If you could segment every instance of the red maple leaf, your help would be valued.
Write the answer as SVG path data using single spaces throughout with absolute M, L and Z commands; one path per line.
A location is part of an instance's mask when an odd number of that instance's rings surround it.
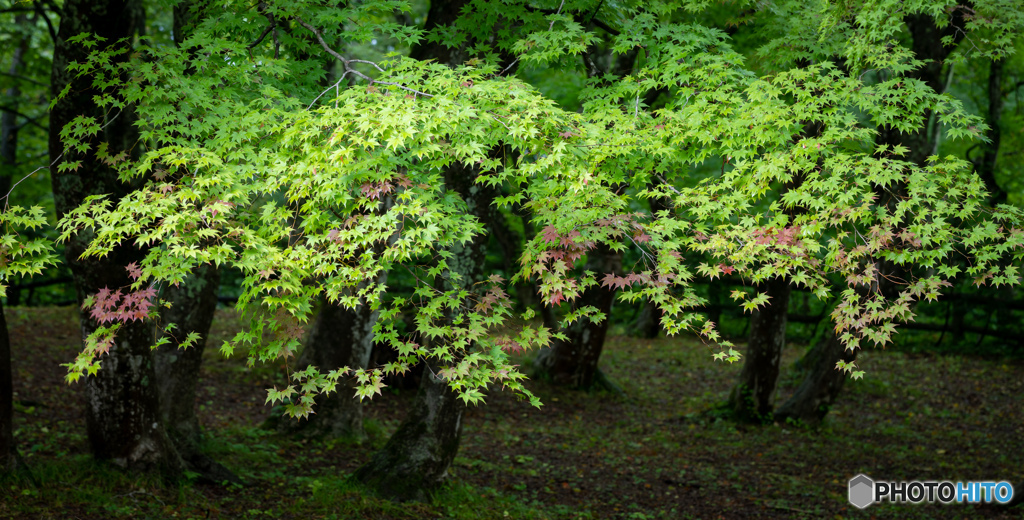
M 562 291 L 557 291 L 553 293 L 549 299 L 549 304 L 553 306 L 554 305 L 558 305 L 560 302 L 565 301 Z
M 542 231 L 542 235 L 546 243 L 554 242 L 558 241 L 559 235 L 556 228 L 552 225 L 547 225 Z
M 138 267 L 137 262 L 132 262 L 126 266 L 126 270 L 128 271 L 129 277 L 133 279 L 133 280 L 137 280 L 142 274 L 141 269 Z

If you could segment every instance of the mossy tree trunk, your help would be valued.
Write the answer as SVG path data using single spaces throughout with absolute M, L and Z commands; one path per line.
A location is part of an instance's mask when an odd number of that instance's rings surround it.
M 368 367 L 374 339 L 373 328 L 379 313 L 365 304 L 349 310 L 340 305 L 323 302 L 308 335 L 306 343 L 297 363 L 299 370 L 311 365 L 323 372 L 339 369 L 346 366 L 355 369 Z M 361 401 L 355 398 L 355 381 L 351 378 L 344 378 L 339 380 L 336 392 L 318 397 L 313 413 L 305 419 L 293 420 L 282 417 L 279 421 L 280 429 L 312 437 L 346 438 L 361 442 L 365 437 L 363 426 L 363 409 Z M 386 274 L 377 279 L 379 284 L 386 284 Z
M 555 341 L 552 346 L 544 349 L 539 352 L 535 361 L 535 376 L 546 378 L 556 384 L 586 390 L 592 389 L 601 377 L 598 366 L 610 320 L 610 313 L 615 297 L 615 289 L 598 284 L 587 288 L 574 303 L 574 306 L 593 306 L 606 316 L 599 323 L 589 319 L 579 320 L 564 331 L 568 337 L 568 341 Z M 607 246 L 601 245 L 590 252 L 584 269 L 596 273 L 599 281 L 604 273 L 618 274 L 621 270 L 621 254 L 610 250 Z
M 426 501 L 443 481 L 458 450 L 465 404 L 438 374 L 439 367 L 428 362 L 421 378 L 420 389 L 406 418 L 386 445 L 352 476 L 355 480 L 365 485 L 378 495 L 397 501 Z M 494 196 L 494 188 L 475 183 L 480 172 L 478 167 L 454 163 L 444 170 L 445 189 L 458 195 L 466 203 L 466 212 L 487 223 Z M 480 234 L 467 243 L 450 247 L 449 269 L 458 273 L 463 281 L 463 287 L 471 287 L 481 280 L 488 242 L 488 234 Z M 432 60 L 454 67 L 458 66 L 466 60 L 471 41 L 460 47 L 450 48 L 443 42 L 426 41 L 411 51 L 413 59 Z M 463 0 L 431 1 L 425 28 L 429 31 L 440 26 L 452 25 L 467 2 Z
M 196 411 L 196 395 L 201 373 L 202 359 L 215 312 L 220 278 L 220 271 L 213 265 L 204 265 L 177 287 L 168 287 L 162 296 L 173 305 L 162 313 L 163 323 L 175 325 L 167 334 L 170 342 L 153 352 L 161 419 L 169 436 L 189 470 L 199 474 L 202 480 L 213 483 L 231 482 L 240 484 L 241 480 L 233 473 L 203 453 L 201 448 L 203 433 Z M 186 348 L 181 347 L 182 342 L 191 333 L 198 333 L 198 340 Z
M 788 305 L 791 289 L 786 279 L 776 279 L 765 283 L 764 289 L 771 299 L 767 304 L 753 313 L 750 323 L 750 334 L 742 372 L 730 395 L 728 406 L 736 420 L 744 422 L 758 423 L 770 421 L 772 417 L 773 400 L 780 367 L 781 353 L 786 341 L 786 331 L 788 312 Z
M 419 392 L 412 404 L 409 414 L 399 429 L 389 440 L 385 447 L 376 453 L 371 460 L 356 471 L 353 478 L 367 486 L 380 496 L 397 501 L 429 501 L 431 493 L 446 479 L 448 469 L 457 454 L 462 428 L 462 418 L 465 407 L 443 378 L 436 375 L 435 367 L 424 371 Z
M 355 480 L 367 486 L 379 496 L 398 501 L 427 501 L 446 476 L 458 450 L 465 404 L 438 373 L 440 367 L 429 360 L 422 376 L 419 391 L 406 418 L 386 445 L 352 476 Z M 465 201 L 467 212 L 484 221 L 493 200 L 493 189 L 475 183 L 479 170 L 456 162 L 444 171 L 445 188 L 459 195 Z M 463 287 L 471 287 L 482 278 L 488 240 L 487 234 L 480 234 L 468 243 L 455 245 L 450 248 L 449 268 L 461 277 Z
M 133 0 L 68 0 L 64 4 L 53 57 L 51 92 L 55 98 L 70 83 L 69 94 L 53 106 L 50 117 L 49 147 L 56 214 L 61 217 L 92 195 L 108 194 L 115 201 L 132 189 L 119 181 L 115 170 L 96 158 L 92 151 L 76 154 L 63 148 L 59 135 L 63 127 L 74 118 L 83 115 L 95 117 L 102 127 L 92 150 L 101 142 L 107 142 L 111 154 L 133 149 L 136 139 L 132 115 L 126 111 L 108 113 L 95 106 L 90 78 L 76 78 L 66 70 L 68 63 L 85 59 L 90 49 L 85 46 L 68 44 L 68 38 L 85 32 L 97 34 L 106 39 L 100 45 L 117 45 L 122 38 L 131 38 L 140 26 L 143 12 L 140 4 Z M 131 470 L 158 470 L 171 478 L 181 474 L 183 463 L 164 429 L 160 414 L 151 350 L 154 339 L 153 323 L 135 321 L 123 324 L 109 352 L 101 358 L 101 368 L 96 375 L 85 378 L 87 433 L 94 456 Z M 80 258 L 90 237 L 79 234 L 70 239 L 65 248 L 65 259 L 73 274 L 79 301 L 103 288 L 117 289 L 131 285 L 125 266 L 143 259 L 143 251 L 130 246 L 120 246 L 104 258 Z M 84 312 L 80 321 L 83 339 L 99 325 Z M 82 161 L 76 169 L 63 170 L 60 164 L 73 160 Z
M 806 374 L 800 385 L 792 396 L 775 411 L 775 421 L 796 421 L 804 424 L 813 425 L 820 423 L 835 402 L 847 378 L 846 373 L 836 368 L 837 361 L 853 362 L 856 358 L 857 352 L 847 350 L 837 337 L 831 325 L 831 319 L 824 324 L 829 330 L 812 348 L 804 357 L 802 361 Z

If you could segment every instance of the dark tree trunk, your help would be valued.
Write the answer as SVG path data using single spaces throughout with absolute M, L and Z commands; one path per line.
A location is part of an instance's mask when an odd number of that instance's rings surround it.
M 395 500 L 426 500 L 447 475 L 447 471 L 458 450 L 465 404 L 443 379 L 436 375 L 438 367 L 429 365 L 422 375 L 420 390 L 407 417 L 385 447 L 355 473 L 353 478 L 367 486 L 377 494 Z M 459 195 L 466 202 L 467 212 L 486 223 L 494 195 L 493 188 L 476 184 L 479 169 L 456 162 L 444 170 L 445 189 Z M 488 239 L 485 233 L 466 244 L 456 244 L 449 249 L 452 255 L 447 264 L 463 278 L 463 287 L 472 288 L 476 281 L 481 281 Z M 451 49 L 441 43 L 427 42 L 412 49 L 411 56 L 416 59 L 431 59 L 455 67 L 465 60 L 467 46 Z M 427 30 L 452 23 L 466 2 L 462 0 L 431 2 L 426 25 Z
M 173 329 L 166 333 L 170 342 L 154 352 L 161 417 L 168 434 L 190 471 L 197 473 L 201 480 L 212 483 L 230 482 L 240 484 L 241 480 L 228 469 L 201 452 L 203 433 L 196 412 L 196 396 L 202 360 L 217 304 L 217 297 L 220 281 L 220 270 L 212 265 L 204 265 L 195 270 L 183 283 L 165 289 L 163 297 L 173 305 L 162 314 L 164 324 L 173 324 Z M 190 2 L 181 2 L 173 8 L 174 37 L 177 45 L 186 37 L 194 26 Z M 198 339 L 186 348 L 182 348 L 183 341 L 191 333 L 198 333 Z
M 353 478 L 369 487 L 377 494 L 385 498 L 400 501 L 428 501 L 432 491 L 442 483 L 458 450 L 462 427 L 462 418 L 465 405 L 449 387 L 446 381 L 435 374 L 434 370 L 426 370 L 421 381 L 421 387 L 406 419 L 382 450 L 376 453 L 372 459 L 356 471 Z
M 949 24 L 942 28 L 937 27 L 932 16 L 924 14 L 905 16 L 904 21 L 912 38 L 911 48 L 917 59 L 924 61 L 921 67 L 908 73 L 907 76 L 923 81 L 930 88 L 939 93 L 944 92 L 946 87 L 943 72 L 945 60 L 964 37 L 964 28 L 963 10 L 958 9 L 953 12 L 953 18 Z M 918 164 L 925 164 L 928 157 L 934 154 L 933 137 L 928 124 L 933 115 L 929 110 L 923 117 L 924 124 L 915 132 L 904 132 L 892 127 L 879 127 L 878 142 L 891 145 L 902 145 L 909 149 L 905 159 Z M 952 44 L 947 46 L 941 42 L 944 37 L 952 37 Z M 934 132 L 938 131 L 939 124 L 934 124 Z
M 11 110 L 2 110 L 0 117 L 0 197 L 6 196 L 11 186 L 12 179 L 17 170 L 17 144 L 19 127 L 17 123 L 18 99 L 21 94 L 17 80 L 14 80 L 5 93 Z M 17 78 L 20 74 L 23 67 L 24 54 L 28 51 L 29 37 L 25 34 L 13 50 L 9 72 L 12 78 Z M 17 15 L 14 23 L 19 26 L 23 25 L 28 18 L 24 15 Z
M 995 177 L 996 165 L 1001 138 L 1000 122 L 1004 103 L 1002 87 L 1003 72 L 1005 62 L 1002 58 L 991 62 L 990 66 L 988 88 L 988 106 L 986 122 L 989 127 L 987 134 L 990 142 L 982 144 L 984 152 L 980 160 L 975 162 L 975 169 L 984 182 L 990 196 L 990 202 L 994 205 L 1006 202 L 1007 194 L 998 184 Z
M 10 343 L 6 319 L 1 302 L 0 304 L 0 475 L 11 472 L 16 469 L 17 465 L 16 447 L 13 435 L 13 389 L 11 355 Z
M 540 351 L 535 361 L 536 376 L 550 379 L 555 384 L 588 390 L 594 387 L 601 377 L 598 368 L 598 364 L 610 319 L 610 313 L 615 297 L 614 290 L 599 284 L 588 287 L 581 295 L 575 306 L 594 306 L 607 317 L 598 323 L 588 319 L 579 320 L 565 331 L 569 341 L 557 341 L 550 347 Z M 602 245 L 589 252 L 585 270 L 596 272 L 599 279 L 604 272 L 618 274 L 621 270 L 621 255 Z
M 323 372 L 339 369 L 346 366 L 355 369 L 368 367 L 374 339 L 373 328 L 379 313 L 363 303 L 354 309 L 347 309 L 340 305 L 324 302 L 310 330 L 307 341 L 297 364 L 300 370 L 311 365 Z M 282 418 L 279 423 L 281 429 L 315 437 L 346 438 L 360 442 L 366 438 L 363 428 L 363 409 L 361 401 L 355 398 L 355 381 L 351 378 L 340 379 L 335 393 L 318 397 L 313 413 L 307 419 L 293 420 Z M 386 283 L 386 276 L 381 276 L 377 283 Z
M 163 312 L 163 321 L 167 324 L 174 324 L 174 329 L 167 333 L 170 343 L 162 346 L 153 353 L 161 419 L 170 438 L 190 471 L 197 473 L 203 481 L 213 483 L 232 482 L 241 485 L 241 480 L 228 469 L 202 453 L 201 448 L 203 433 L 196 412 L 196 396 L 202 359 L 217 303 L 217 293 L 221 272 L 213 265 L 204 265 L 177 287 L 168 287 L 164 292 L 163 298 L 172 303 L 171 307 Z M 187 348 L 181 348 L 182 341 L 192 332 L 199 334 L 197 341 Z
M 835 334 L 829 319 L 822 325 L 828 327 L 828 331 L 823 338 L 815 344 L 802 361 L 806 374 L 802 382 L 793 395 L 775 411 L 775 420 L 781 422 L 791 420 L 810 425 L 818 424 L 826 415 L 838 396 L 846 380 L 846 373 L 836 368 L 837 361 L 853 362 L 856 358 L 856 351 L 848 351 Z
M 447 475 L 447 471 L 458 450 L 465 404 L 440 376 L 436 375 L 440 367 L 430 364 L 424 371 L 419 392 L 406 419 L 382 450 L 354 474 L 353 478 L 367 486 L 380 496 L 399 501 L 426 501 Z M 456 193 L 466 202 L 467 212 L 484 221 L 493 199 L 493 189 L 474 183 L 479 172 L 475 168 L 456 163 L 447 168 L 444 173 L 446 189 Z M 470 288 L 482 279 L 482 268 L 485 260 L 488 235 L 480 234 L 469 243 L 452 246 L 448 265 L 462 277 L 464 287 Z
M 765 284 L 765 291 L 770 297 L 768 304 L 753 313 L 750 322 L 750 335 L 743 368 L 738 381 L 731 394 L 728 405 L 735 419 L 745 422 L 759 423 L 769 421 L 772 416 L 773 401 L 779 370 L 782 349 L 785 344 L 789 297 L 791 290 L 787 280 L 783 279 L 775 279 Z
M 97 459 L 109 461 L 118 466 L 130 470 L 157 471 L 170 477 L 177 477 L 185 467 L 163 427 L 159 413 L 158 396 L 155 384 L 155 374 L 149 349 L 153 341 L 152 324 L 133 322 L 123 324 L 109 353 L 102 358 L 102 368 L 97 374 L 86 379 L 87 417 L 87 431 L 93 454 Z M 86 317 L 82 323 L 83 337 L 93 331 L 96 324 Z
M 108 143 L 110 153 L 132 149 L 135 139 L 131 115 L 127 113 L 105 113 L 94 104 L 90 78 L 75 78 L 67 72 L 67 63 L 85 59 L 89 51 L 85 46 L 67 44 L 68 38 L 83 32 L 95 33 L 107 39 L 101 45 L 111 45 L 134 34 L 142 12 L 140 3 L 129 0 L 68 0 L 64 6 L 54 52 L 51 91 L 54 98 L 70 83 L 70 94 L 56 104 L 51 111 L 49 146 L 55 205 L 58 218 L 77 206 L 88 196 L 107 193 L 115 200 L 131 189 L 118 180 L 116 171 L 100 162 L 91 152 L 75 155 L 63 147 L 59 135 L 64 125 L 79 115 L 95 116 L 103 128 L 96 140 Z M 154 338 L 152 323 L 131 322 L 123 324 L 108 354 L 101 357 L 101 371 L 85 379 L 87 404 L 86 410 L 88 435 L 94 456 L 126 469 L 157 470 L 173 478 L 181 473 L 183 463 L 165 431 L 161 420 L 151 350 Z M 90 237 L 76 235 L 66 244 L 65 257 L 75 280 L 79 300 L 104 288 L 117 289 L 131 284 L 124 267 L 143 258 L 143 252 L 130 246 L 120 246 L 103 259 L 79 259 Z M 96 329 L 97 323 L 83 313 L 81 322 L 83 339 Z M 58 166 L 67 160 L 81 160 L 81 166 L 75 171 L 62 171 Z
M 13 436 L 13 389 L 10 341 L 2 303 L 0 303 L 0 475 L 12 471 L 17 467 L 16 447 Z M 0 198 L 7 195 L 11 185 L 11 180 L 16 169 L 16 158 L 18 127 L 15 113 L 11 111 L 3 111 L 0 121 Z M 23 36 L 13 52 L 10 70 L 12 76 L 18 76 L 22 67 L 23 56 L 28 47 L 28 36 Z M 14 110 L 17 110 L 17 99 L 21 94 L 15 81 L 6 93 Z M 18 15 L 14 21 L 19 25 L 25 22 L 25 15 Z

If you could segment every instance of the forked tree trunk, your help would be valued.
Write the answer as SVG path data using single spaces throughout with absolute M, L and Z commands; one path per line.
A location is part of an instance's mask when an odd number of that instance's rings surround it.
M 836 368 L 836 363 L 840 360 L 851 363 L 856 359 L 857 351 L 848 351 L 837 337 L 830 323 L 823 324 L 829 328 L 828 333 L 816 343 L 804 358 L 803 364 L 806 372 L 804 379 L 794 394 L 775 411 L 775 420 L 780 422 L 793 421 L 809 425 L 817 424 L 824 418 L 836 400 L 847 378 L 845 372 Z
M 731 393 L 728 405 L 737 421 L 759 423 L 769 421 L 772 417 L 773 399 L 779 372 L 782 348 L 785 344 L 790 287 L 786 279 L 775 279 L 765 284 L 766 293 L 770 296 L 769 303 L 754 312 L 750 320 L 751 330 L 743 368 L 738 381 Z
M 586 390 L 593 388 L 599 377 L 598 364 L 609 325 L 611 308 L 615 298 L 615 291 L 599 284 L 588 287 L 582 294 L 574 306 L 594 306 L 607 317 L 598 323 L 588 319 L 579 320 L 565 331 L 569 341 L 557 341 L 550 347 L 540 351 L 535 361 L 535 376 L 546 378 L 556 384 Z M 599 280 L 604 273 L 618 273 L 621 269 L 621 255 L 602 245 L 589 252 L 585 270 L 596 272 Z
M 311 365 L 323 372 L 339 369 L 346 366 L 354 369 L 367 368 L 373 346 L 373 327 L 379 314 L 364 303 L 354 309 L 347 309 L 340 305 L 324 302 L 310 330 L 307 341 L 297 364 L 300 370 Z M 355 381 L 350 377 L 340 379 L 335 392 L 317 397 L 314 413 L 298 421 L 282 418 L 279 423 L 279 429 L 312 437 L 346 438 L 360 442 L 365 439 L 363 424 L 363 409 L 361 401 L 355 398 Z M 386 276 L 381 276 L 379 283 L 386 283 Z
M 62 128 L 74 118 L 83 115 L 95 117 L 102 127 L 93 144 L 93 151 L 99 142 L 107 142 L 111 154 L 133 149 L 137 138 L 130 113 L 107 113 L 96 106 L 93 98 L 97 93 L 91 86 L 91 78 L 76 78 L 66 70 L 68 63 L 86 59 L 90 49 L 86 46 L 69 44 L 67 39 L 84 32 L 98 34 L 106 39 L 99 45 L 118 45 L 119 40 L 134 36 L 142 16 L 141 4 L 132 0 L 67 0 L 64 4 L 54 55 L 50 92 L 56 97 L 70 84 L 69 94 L 51 109 L 49 145 L 55 205 L 59 219 L 91 195 L 108 194 L 115 201 L 131 189 L 118 180 L 116 171 L 96 158 L 92 151 L 77 153 L 65 149 L 59 138 Z M 154 338 L 152 323 L 135 321 L 123 324 L 109 352 L 101 358 L 101 368 L 97 375 L 85 377 L 87 429 L 90 444 L 96 457 L 127 469 L 149 470 L 158 469 L 171 478 L 181 474 L 183 463 L 163 427 L 160 415 L 151 351 Z M 89 237 L 79 235 L 71 238 L 65 249 L 66 260 L 72 272 L 80 301 L 103 288 L 118 289 L 131 284 L 124 267 L 143 258 L 143 251 L 123 245 L 103 259 L 80 259 Z M 83 338 L 95 330 L 98 324 L 83 312 L 81 323 Z M 60 169 L 61 162 L 81 160 L 77 169 Z
M 159 348 L 153 353 L 161 419 L 169 436 L 190 471 L 197 473 L 203 481 L 214 483 L 230 482 L 241 484 L 241 480 L 231 471 L 202 453 L 203 432 L 196 414 L 196 396 L 203 356 L 216 307 L 220 273 L 216 266 L 206 265 L 199 268 L 196 272 L 177 287 L 168 287 L 162 296 L 173 305 L 163 313 L 163 323 L 174 323 L 174 328 L 168 334 L 170 343 Z M 183 340 L 192 332 L 199 334 L 198 340 L 186 349 L 181 347 Z

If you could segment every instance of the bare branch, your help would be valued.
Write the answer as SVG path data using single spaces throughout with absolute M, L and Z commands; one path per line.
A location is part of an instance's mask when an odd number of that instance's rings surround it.
M 376 84 L 390 86 L 394 86 L 417 95 L 432 98 L 433 95 L 414 89 L 396 82 L 391 82 L 379 81 L 353 68 L 350 64 L 355 63 L 369 64 L 381 72 L 386 72 L 376 63 L 368 60 L 352 59 L 347 59 L 329 46 L 323 38 L 320 30 L 305 22 L 300 18 L 296 17 L 297 22 L 315 35 L 322 48 L 341 62 L 345 70 L 341 77 L 343 78 L 350 73 L 357 77 L 367 80 L 371 85 Z M 336 88 L 341 79 L 339 81 L 321 93 L 317 98 L 318 99 L 331 88 Z M 311 107 L 313 103 L 309 105 Z

